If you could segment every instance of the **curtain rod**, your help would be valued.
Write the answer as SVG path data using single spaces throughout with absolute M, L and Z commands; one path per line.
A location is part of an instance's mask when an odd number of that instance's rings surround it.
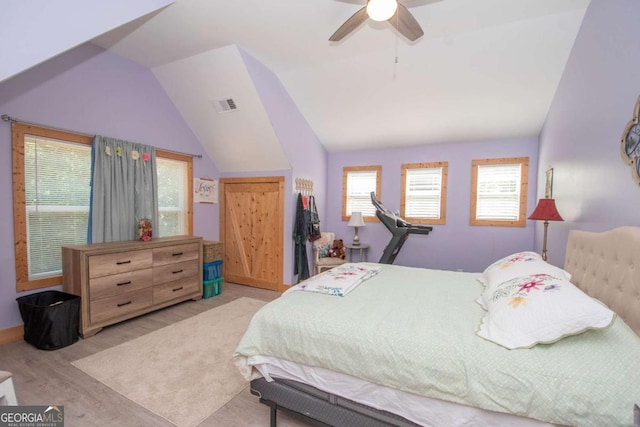
M 11 116 L 4 114 L 0 117 L 4 122 L 19 123 L 23 123 L 25 124 L 39 126 L 55 130 L 73 133 L 78 134 L 85 136 L 90 136 L 92 137 L 96 135 L 83 133 L 78 131 L 44 125 L 39 123 L 24 121 Z M 201 159 L 203 156 L 200 154 L 192 154 L 158 148 L 160 150 L 176 154 L 179 154 Z

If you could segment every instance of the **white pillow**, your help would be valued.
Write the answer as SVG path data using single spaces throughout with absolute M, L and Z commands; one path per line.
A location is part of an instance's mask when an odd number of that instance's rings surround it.
M 539 254 L 534 252 L 525 251 L 512 254 L 497 261 L 487 267 L 478 280 L 486 287 L 481 305 L 485 306 L 487 297 L 497 286 L 506 281 L 517 277 L 535 274 L 546 274 L 567 280 L 571 280 L 571 275 L 566 271 L 545 262 Z
M 479 303 L 485 302 L 487 312 L 483 318 L 477 334 L 481 337 L 494 342 L 509 349 L 529 348 L 541 343 L 552 343 L 564 337 L 581 333 L 589 329 L 599 329 L 608 327 L 616 317 L 615 313 L 598 301 L 588 296 L 567 280 L 547 274 L 533 274 L 508 280 L 497 286 L 482 302 L 483 296 L 478 299 Z
M 485 269 L 482 275 L 478 280 L 486 286 L 498 285 L 507 280 L 524 275 L 539 273 L 546 273 L 570 280 L 571 276 L 568 272 L 552 265 L 543 260 L 540 254 L 534 252 L 526 251 L 512 254 L 501 259 L 495 262 Z

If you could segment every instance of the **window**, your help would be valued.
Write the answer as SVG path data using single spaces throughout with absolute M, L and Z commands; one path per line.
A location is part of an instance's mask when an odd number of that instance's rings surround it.
M 192 157 L 156 150 L 156 157 L 158 181 L 158 193 L 159 221 L 157 233 L 158 237 L 178 235 L 192 235 L 192 215 L 190 207 L 192 206 Z
M 402 164 L 402 181 L 400 215 L 412 223 L 427 224 L 445 224 L 446 216 L 446 201 L 448 166 L 448 162 L 436 162 L 432 163 Z
M 376 220 L 375 213 L 375 208 L 371 202 L 371 192 L 375 192 L 377 199 L 381 198 L 380 197 L 381 166 L 377 165 L 373 166 L 343 167 L 343 198 L 342 219 L 345 221 L 349 220 L 352 212 L 362 212 L 363 219 L 366 221 L 372 221 Z
M 16 290 L 22 291 L 60 284 L 62 271 L 61 252 L 62 245 L 86 244 L 90 198 L 91 148 L 92 136 L 16 123 L 12 128 L 13 160 L 13 194 L 16 273 Z M 153 232 L 157 236 L 192 233 L 191 187 L 192 177 L 192 157 L 157 150 L 160 209 L 160 223 Z
M 90 184 L 90 145 L 92 137 L 16 123 L 12 128 L 13 160 L 13 180 L 14 231 L 16 258 L 16 286 L 18 291 L 50 286 L 60 283 L 61 265 L 61 245 L 86 243 Z
M 470 225 L 508 226 L 516 226 L 523 227 L 527 224 L 525 214 L 527 197 L 528 157 L 511 158 L 472 160 L 472 184 Z

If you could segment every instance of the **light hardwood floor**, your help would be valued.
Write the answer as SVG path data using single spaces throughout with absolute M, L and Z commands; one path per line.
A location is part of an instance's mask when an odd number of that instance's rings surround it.
M 119 394 L 72 366 L 70 362 L 122 343 L 244 296 L 267 301 L 278 297 L 280 293 L 224 282 L 221 294 L 215 297 L 198 301 L 189 301 L 105 328 L 96 335 L 85 340 L 81 339 L 73 345 L 54 351 L 39 350 L 23 341 L 0 346 L 0 369 L 12 372 L 19 405 L 63 405 L 65 412 L 65 426 L 172 426 L 172 424 Z M 224 426 L 269 426 L 269 408 L 259 402 L 257 397 L 251 395 L 247 386 L 246 389 L 199 425 L 203 427 Z M 278 411 L 278 427 L 310 426 L 314 425 L 293 415 Z

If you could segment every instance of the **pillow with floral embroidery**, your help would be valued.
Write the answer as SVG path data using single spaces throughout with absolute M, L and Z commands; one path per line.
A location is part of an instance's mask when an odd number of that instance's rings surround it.
M 488 297 L 480 297 L 477 302 L 485 306 L 487 311 L 477 332 L 479 336 L 509 349 L 529 348 L 539 344 L 549 344 L 567 336 L 579 334 L 590 329 L 600 329 L 608 327 L 616 317 L 615 313 L 599 301 L 588 296 L 566 279 L 542 273 L 513 278 L 502 283 L 491 291 Z
M 545 262 L 539 254 L 527 251 L 512 254 L 497 261 L 487 267 L 478 279 L 486 288 L 484 296 L 486 301 L 486 296 L 494 290 L 497 286 L 506 281 L 517 277 L 535 274 L 547 274 L 568 280 L 571 280 L 571 275 L 564 270 Z

